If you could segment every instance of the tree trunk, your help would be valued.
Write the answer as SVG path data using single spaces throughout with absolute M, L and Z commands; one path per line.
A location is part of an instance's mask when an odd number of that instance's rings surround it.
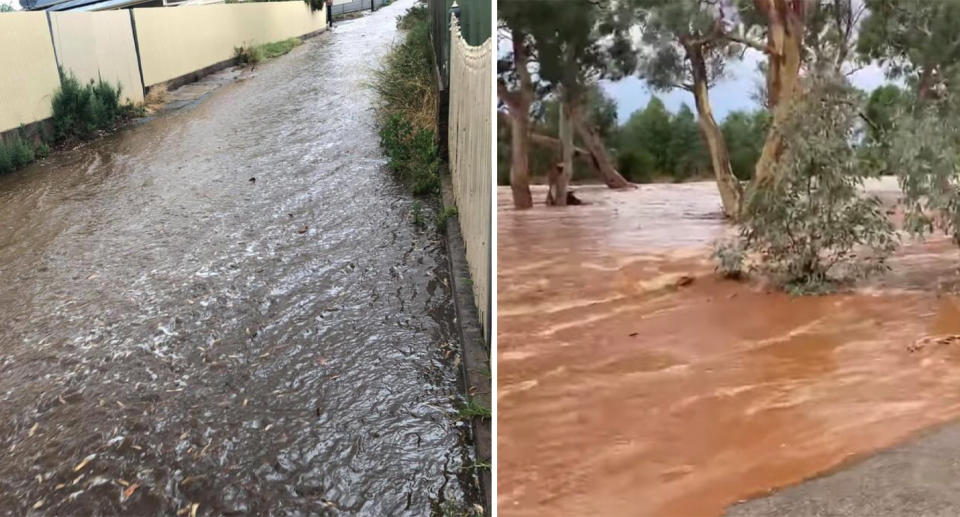
M 549 188 L 547 199 L 547 205 L 563 206 L 567 205 L 567 191 L 573 172 L 573 156 L 574 152 L 573 137 L 573 127 L 568 102 L 561 102 L 559 117 L 559 135 L 561 155 L 561 164 L 557 169 L 548 174 Z
M 701 47 L 688 47 L 686 50 L 692 66 L 694 85 L 693 93 L 698 114 L 698 121 L 710 155 L 712 168 L 715 176 L 725 216 L 732 219 L 737 219 L 740 214 L 743 194 L 741 185 L 733 173 L 726 143 L 723 134 L 714 117 L 708 96 L 707 71 Z
M 934 67 L 926 65 L 923 69 L 917 83 L 918 93 L 918 98 L 922 101 L 928 101 L 936 98 L 933 88 L 934 84 Z
M 519 90 L 515 92 L 507 92 L 505 86 L 498 84 L 498 89 L 510 109 L 511 121 L 511 158 L 510 181 L 514 204 L 516 209 L 527 209 L 532 208 L 533 204 L 530 188 L 529 161 L 528 153 L 529 139 L 529 109 L 533 98 L 529 73 L 527 69 L 527 52 L 524 44 L 525 36 L 521 31 L 513 30 L 512 35 L 514 65 L 519 79 Z
M 529 122 L 526 116 L 512 116 L 511 121 L 511 158 L 510 183 L 515 209 L 527 209 L 532 208 L 533 204 L 530 188 L 528 148 L 528 142 L 527 135 Z
M 585 121 L 579 106 L 571 106 L 570 111 L 571 122 L 591 156 L 592 161 L 596 171 L 598 171 L 606 185 L 610 188 L 636 188 L 629 182 L 613 167 L 605 147 L 596 131 Z
M 783 140 L 777 129 L 789 108 L 790 101 L 799 93 L 799 76 L 802 59 L 802 49 L 805 26 L 805 4 L 807 0 L 754 0 L 760 13 L 766 16 L 768 29 L 767 54 L 769 58 L 769 64 L 767 72 L 767 85 L 768 105 L 774 117 L 757 164 L 753 184 L 768 181 L 782 152 Z

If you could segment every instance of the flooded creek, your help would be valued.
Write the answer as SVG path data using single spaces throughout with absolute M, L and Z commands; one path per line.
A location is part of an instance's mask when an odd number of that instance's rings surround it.
M 645 185 L 634 191 L 612 191 L 599 187 L 579 187 L 576 193 L 591 205 L 558 209 L 539 205 L 528 211 L 513 210 L 508 189 L 498 195 L 498 508 L 504 517 L 551 515 L 660 516 L 719 516 L 729 504 L 810 477 L 868 453 L 898 443 L 919 430 L 960 416 L 960 339 L 960 300 L 944 287 L 955 285 L 960 256 L 952 243 L 940 237 L 921 243 L 905 238 L 887 276 L 861 284 L 851 293 L 798 298 L 771 291 L 756 281 L 739 282 L 718 278 L 710 261 L 711 243 L 730 229 L 721 218 L 716 186 L 708 182 L 677 185 Z M 887 181 L 871 186 L 889 199 L 897 194 Z M 541 201 L 545 193 L 538 188 L 533 196 Z
M 378 143 L 367 78 L 397 37 L 395 18 L 415 2 L 401 0 L 371 15 L 338 24 L 334 32 L 309 40 L 286 56 L 260 66 L 244 80 L 220 87 L 201 100 L 110 136 L 61 153 L 0 180 L 0 516 L 128 516 L 221 515 L 305 516 L 326 515 L 438 515 L 445 504 L 470 505 L 479 500 L 471 478 L 467 425 L 458 421 L 458 341 L 443 244 L 436 232 L 416 228 L 410 216 L 414 199 L 389 176 Z

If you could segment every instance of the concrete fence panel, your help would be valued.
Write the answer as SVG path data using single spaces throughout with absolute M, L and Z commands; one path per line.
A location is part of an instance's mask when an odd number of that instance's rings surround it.
M 171 8 L 143 8 L 133 9 L 145 86 L 150 86 L 183 76 L 234 58 L 234 48 L 244 45 L 257 45 L 313 33 L 325 29 L 325 11 L 312 13 L 305 2 L 297 0 L 288 2 L 271 2 L 190 6 Z
M 143 90 L 129 13 L 125 10 L 96 12 L 72 12 L 50 13 L 50 26 L 59 65 L 66 71 L 70 72 L 83 83 L 102 79 L 115 85 L 120 83 L 122 99 L 136 103 L 143 102 Z
M 492 38 L 477 46 L 471 46 L 461 36 L 459 25 L 454 20 L 451 25 L 449 121 L 448 134 L 450 168 L 461 230 L 465 243 L 467 260 L 472 278 L 475 301 L 484 327 L 489 330 L 491 216 L 491 203 L 492 173 L 490 157 L 491 153 L 491 116 Z
M 41 12 L 0 13 L 0 89 L 0 133 L 14 128 L 51 117 L 51 96 L 59 87 L 59 78 L 46 15 Z

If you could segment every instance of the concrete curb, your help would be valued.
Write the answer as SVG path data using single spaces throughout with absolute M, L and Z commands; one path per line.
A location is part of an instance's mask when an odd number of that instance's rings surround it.
M 456 309 L 457 325 L 461 339 L 462 373 L 465 391 L 469 395 L 479 404 L 491 409 L 491 385 L 490 352 L 474 301 L 464 242 L 461 234 L 458 217 L 454 216 L 447 221 L 445 232 L 452 291 Z M 477 461 L 490 465 L 492 460 L 492 419 L 475 417 L 471 420 Z M 492 505 L 491 478 L 491 468 L 476 469 L 480 482 L 486 516 L 491 514 Z M 440 171 L 442 186 L 442 202 L 444 207 L 455 207 L 454 199 L 448 171 L 444 165 Z

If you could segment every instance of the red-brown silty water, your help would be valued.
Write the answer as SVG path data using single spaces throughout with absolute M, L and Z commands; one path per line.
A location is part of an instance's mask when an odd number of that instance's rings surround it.
M 200 102 L 55 156 L 0 181 L 0 516 L 152 516 L 195 515 L 313 516 L 318 515 L 432 515 L 445 504 L 469 504 L 476 500 L 469 483 L 471 460 L 456 413 L 458 347 L 443 246 L 436 232 L 417 229 L 411 218 L 412 197 L 388 175 L 377 143 L 372 94 L 365 86 L 371 70 L 396 39 L 395 18 L 414 2 L 403 0 L 367 17 L 340 24 L 333 33 L 308 41 L 289 55 L 258 67 L 253 78 L 218 89 Z
M 775 487 L 797 482 L 853 458 L 904 440 L 916 431 L 960 415 L 960 344 L 935 338 L 960 333 L 960 300 L 946 293 L 957 284 L 957 247 L 940 237 L 921 244 L 906 238 L 886 277 L 857 286 L 851 293 L 799 298 L 769 291 L 758 283 L 718 279 L 710 259 L 711 243 L 730 229 L 721 218 L 716 187 L 710 182 L 681 185 L 646 185 L 630 192 L 583 186 L 577 193 L 591 205 L 514 211 L 508 190 L 501 189 L 498 201 L 498 507 L 503 517 L 554 515 L 657 516 L 718 516 L 731 503 Z M 888 180 L 870 185 L 888 200 L 896 196 L 895 184 Z

